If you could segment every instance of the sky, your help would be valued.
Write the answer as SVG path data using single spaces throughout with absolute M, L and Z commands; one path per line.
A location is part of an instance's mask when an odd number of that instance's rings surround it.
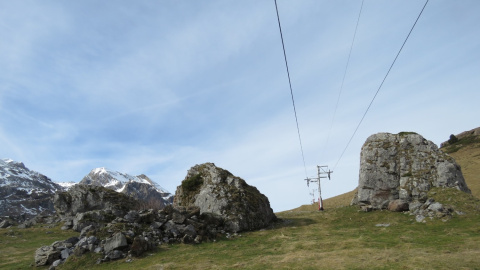
M 46 175 L 55 181 L 79 181 L 94 168 L 103 167 L 134 175 L 145 174 L 173 194 L 192 166 L 210 161 L 244 179 L 267 196 L 275 213 L 311 203 L 314 184 L 307 188 L 305 177 L 316 177 L 316 165 L 327 165 L 333 172 L 331 180 L 322 180 L 322 197 L 326 199 L 357 188 L 361 146 L 370 135 L 381 132 L 413 131 L 438 144 L 457 134 L 480 126 L 480 0 L 433 0 L 429 2 L 355 135 L 352 135 L 406 38 L 425 2 L 418 0 L 364 1 L 353 46 L 352 42 L 362 1 L 277 0 L 303 151 L 302 155 L 277 20 L 274 0 L 146 1 L 0 1 L 0 157 L 23 162 L 28 168 Z

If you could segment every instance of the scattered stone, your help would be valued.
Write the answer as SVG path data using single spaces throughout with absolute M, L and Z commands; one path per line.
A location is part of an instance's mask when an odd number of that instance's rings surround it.
M 439 212 L 443 211 L 444 209 L 442 204 L 438 202 L 435 202 L 433 203 L 428 206 L 428 210 L 432 211 Z
M 415 219 L 416 219 L 416 222 L 425 222 L 425 216 L 421 215 L 417 215 Z
M 66 260 L 70 255 L 70 251 L 67 247 L 65 250 L 64 248 L 61 252 L 61 258 L 62 260 Z
M 11 226 L 12 225 L 9 220 L 4 220 L 0 222 L 0 228 L 7 228 Z
M 390 223 L 383 223 L 381 224 L 377 224 L 374 226 L 379 227 L 389 227 L 390 225 Z
M 60 259 L 57 260 L 52 263 L 53 268 L 54 267 L 56 267 L 63 263 L 64 262 Z
M 123 234 L 121 233 L 117 233 L 113 235 L 113 237 L 107 239 L 104 246 L 104 249 L 106 253 L 109 253 L 110 251 L 126 247 L 127 245 L 127 240 Z
M 35 255 L 35 266 L 40 266 L 49 265 L 53 263 L 55 261 L 60 258 L 60 252 L 53 247 L 51 246 L 43 246 L 36 250 Z
M 121 251 L 117 250 L 113 250 L 109 252 L 108 252 L 104 259 L 104 261 L 115 260 L 121 259 L 125 257 L 125 254 Z

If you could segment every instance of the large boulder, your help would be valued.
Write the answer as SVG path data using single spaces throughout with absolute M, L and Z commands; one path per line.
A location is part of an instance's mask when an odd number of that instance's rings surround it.
M 54 197 L 53 201 L 56 212 L 59 217 L 74 216 L 78 213 L 82 213 L 95 210 L 103 210 L 111 212 L 115 216 L 123 216 L 131 209 L 137 206 L 138 202 L 132 198 L 124 194 L 113 191 L 113 190 L 97 186 L 76 185 L 66 192 L 57 192 Z
M 207 213 L 215 215 L 223 219 L 225 223 L 225 229 L 232 232 L 248 230 L 254 230 L 266 227 L 276 219 L 267 197 L 261 193 L 254 187 L 249 185 L 242 179 L 233 175 L 226 170 L 217 167 L 212 163 L 205 163 L 191 168 L 182 182 L 177 188 L 174 199 L 174 207 L 188 207 L 195 206 L 199 208 L 201 214 Z
M 433 187 L 445 187 L 456 188 L 462 191 L 470 193 L 462 174 L 460 167 L 452 157 L 442 151 L 432 142 L 415 133 L 409 132 L 405 132 L 397 134 L 383 133 L 374 134 L 367 139 L 362 148 L 360 158 L 360 169 L 358 190 L 351 203 L 378 209 L 387 208 L 391 202 L 399 200 L 409 203 L 422 203 L 426 201 L 428 191 Z

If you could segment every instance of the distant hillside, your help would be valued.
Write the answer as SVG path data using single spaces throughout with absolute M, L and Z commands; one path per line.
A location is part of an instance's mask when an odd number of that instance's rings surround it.
M 478 198 L 480 198 L 480 127 L 472 130 L 461 133 L 453 136 L 459 140 L 451 139 L 441 144 L 442 145 L 441 150 L 447 153 L 455 159 L 457 163 L 461 166 L 463 174 L 468 186 L 471 190 L 473 195 Z

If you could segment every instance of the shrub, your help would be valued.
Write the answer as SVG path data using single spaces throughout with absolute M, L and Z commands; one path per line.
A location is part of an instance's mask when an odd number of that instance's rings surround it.
M 181 185 L 184 191 L 189 192 L 197 190 L 203 183 L 203 179 L 201 174 L 199 173 L 184 180 Z
M 450 139 L 448 141 L 449 144 L 453 144 L 459 141 L 459 140 L 455 135 L 451 134 L 450 137 Z

